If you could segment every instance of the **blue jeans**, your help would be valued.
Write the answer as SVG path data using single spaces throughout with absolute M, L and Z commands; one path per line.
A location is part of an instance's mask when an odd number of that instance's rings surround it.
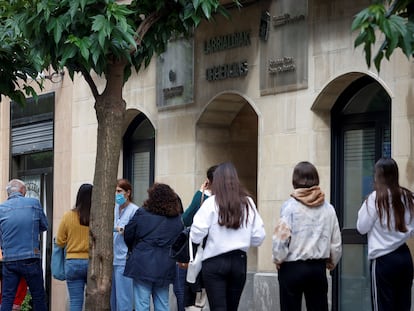
M 2 302 L 1 311 L 11 311 L 17 288 L 22 276 L 26 280 L 32 297 L 33 309 L 37 311 L 47 311 L 46 296 L 44 288 L 43 273 L 40 258 L 31 258 L 20 260 L 3 262 L 3 267 L 2 271 L 3 275 Z
M 130 311 L 134 309 L 133 297 L 133 279 L 123 275 L 125 266 L 114 265 L 113 268 L 112 280 L 111 297 L 110 301 L 111 305 L 111 311 Z
M 84 299 L 84 291 L 86 284 L 87 280 L 88 264 L 88 259 L 66 259 L 65 264 L 65 273 L 67 286 L 69 294 L 70 302 L 70 311 L 82 311 Z
M 154 311 L 169 311 L 169 286 L 161 287 L 154 286 L 151 282 L 134 281 L 134 295 L 136 303 L 136 307 L 135 311 L 150 311 L 150 299 L 152 295 L 154 306 Z
M 173 286 L 173 290 L 176 297 L 177 303 L 177 310 L 180 311 L 185 311 L 184 294 L 185 283 L 186 281 L 187 269 L 180 268 L 178 264 L 176 264 L 176 276 L 174 280 Z

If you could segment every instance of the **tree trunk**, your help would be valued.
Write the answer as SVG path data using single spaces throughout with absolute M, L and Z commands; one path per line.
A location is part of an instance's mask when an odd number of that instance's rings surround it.
M 90 221 L 90 235 L 89 264 L 85 306 L 87 310 L 105 311 L 110 309 L 110 301 L 113 255 L 113 235 L 114 199 L 122 136 L 123 121 L 125 116 L 126 106 L 122 97 L 123 77 L 124 67 L 122 63 L 112 64 L 106 77 L 107 83 L 104 92 L 96 97 L 95 108 L 98 122 L 97 149 Z

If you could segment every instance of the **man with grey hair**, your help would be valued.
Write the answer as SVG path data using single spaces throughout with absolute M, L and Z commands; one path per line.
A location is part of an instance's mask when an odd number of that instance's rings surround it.
M 48 226 L 47 219 L 39 200 L 25 197 L 26 191 L 26 187 L 24 182 L 18 179 L 12 179 L 8 184 L 6 188 L 8 199 L 0 205 L 0 241 L 3 257 L 3 266 L 2 271 L 3 277 L 2 300 L 1 311 L 11 311 L 19 282 L 21 278 L 25 279 L 28 285 L 32 297 L 33 307 L 35 311 L 47 311 L 46 295 L 44 289 L 43 272 L 41 263 L 40 234 L 44 231 L 46 231 Z

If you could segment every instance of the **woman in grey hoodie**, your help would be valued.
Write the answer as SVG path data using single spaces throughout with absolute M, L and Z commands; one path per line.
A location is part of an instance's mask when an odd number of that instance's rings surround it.
M 294 190 L 289 199 L 281 207 L 280 219 L 274 231 L 273 238 L 273 260 L 277 267 L 280 292 L 280 303 L 282 311 L 301 311 L 302 294 L 305 296 L 307 310 L 328 311 L 327 293 L 328 289 L 326 269 L 332 270 L 338 262 L 342 253 L 340 229 L 335 211 L 332 205 L 325 201 L 325 197 L 319 186 L 319 178 L 318 173 L 314 165 L 308 162 L 300 162 L 294 167 L 292 182 Z

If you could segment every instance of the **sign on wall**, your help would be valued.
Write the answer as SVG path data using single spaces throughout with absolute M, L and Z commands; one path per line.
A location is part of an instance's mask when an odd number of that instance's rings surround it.
M 169 42 L 166 51 L 157 58 L 157 108 L 177 106 L 188 104 L 193 102 L 194 58 L 193 39 L 185 39 L 181 38 Z
M 308 36 L 307 13 L 307 0 L 278 0 L 272 2 L 269 12 L 263 12 L 261 23 L 261 38 L 260 83 L 261 95 L 265 95 L 307 88 L 308 84 Z M 267 21 L 268 25 L 264 25 Z
M 236 49 L 241 49 L 251 47 L 250 31 L 236 31 L 238 32 L 224 34 L 207 39 L 204 43 L 204 55 L 210 55 L 214 53 Z M 218 57 L 214 57 L 215 64 L 206 68 L 205 73 L 206 80 L 210 82 L 242 77 L 246 76 L 248 73 L 248 61 L 245 59 L 235 59 L 234 61 L 226 63 L 217 63 Z

